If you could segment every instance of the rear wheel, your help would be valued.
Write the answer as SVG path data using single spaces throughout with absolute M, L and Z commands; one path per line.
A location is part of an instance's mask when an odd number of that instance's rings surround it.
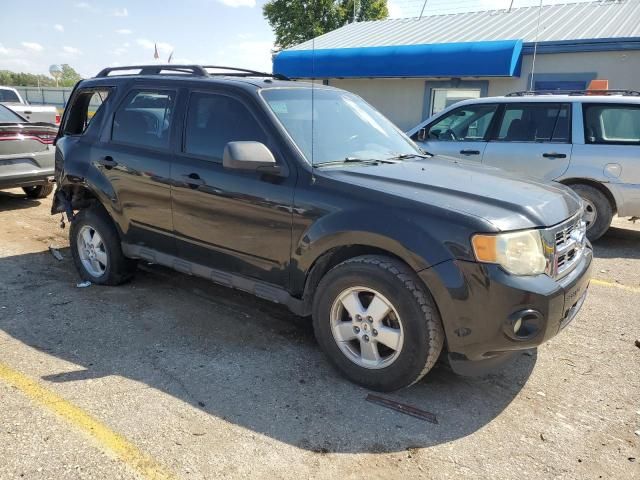
M 613 215 L 613 208 L 607 197 L 598 189 L 589 185 L 578 184 L 570 187 L 583 199 L 585 206 L 584 219 L 586 223 L 587 233 L 587 238 L 592 241 L 599 239 L 609 229 Z
M 27 187 L 23 187 L 23 190 L 28 198 L 36 199 L 43 198 L 47 197 L 52 192 L 54 187 L 53 184 L 44 184 L 40 185 Z
M 136 268 L 136 262 L 125 257 L 122 252 L 119 235 L 112 221 L 104 209 L 100 206 L 94 206 L 87 209 L 81 210 L 75 217 L 71 224 L 69 231 L 71 251 L 76 268 L 82 279 L 91 281 L 93 283 L 107 285 L 118 285 L 131 278 Z
M 348 260 L 331 269 L 321 281 L 314 299 L 313 319 L 316 338 L 332 363 L 350 380 L 374 390 L 391 391 L 413 384 L 422 378 L 435 364 L 443 347 L 444 335 L 439 315 L 432 299 L 415 273 L 402 263 L 392 258 L 369 255 Z

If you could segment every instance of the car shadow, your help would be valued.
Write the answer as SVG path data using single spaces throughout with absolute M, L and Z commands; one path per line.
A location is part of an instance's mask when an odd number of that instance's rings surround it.
M 593 243 L 594 251 L 595 258 L 613 258 L 640 259 L 640 231 L 636 230 L 616 227 L 611 227 L 602 237 Z
M 25 194 L 21 194 L 10 192 L 4 191 L 0 191 L 0 212 L 6 211 L 23 209 L 35 207 L 39 206 L 42 203 L 38 200 L 28 198 Z
M 454 375 L 445 365 L 439 364 L 421 382 L 409 388 L 382 396 L 435 414 L 437 425 L 365 401 L 370 392 L 344 379 L 331 368 L 317 346 L 309 319 L 297 317 L 278 305 L 198 279 L 155 266 L 141 267 L 132 283 L 118 287 L 76 288 L 77 277 L 68 248 L 61 250 L 65 260 L 57 261 L 48 253 L 27 254 L 0 259 L 0 275 L 7 287 L 0 292 L 0 331 L 40 351 L 80 366 L 76 371 L 51 373 L 41 381 L 56 384 L 118 375 L 161 391 L 219 418 L 286 443 L 315 452 L 388 452 L 436 445 L 464 437 L 487 425 L 509 405 L 528 380 L 536 361 L 536 350 L 517 355 L 513 362 L 497 372 L 481 377 L 467 378 Z

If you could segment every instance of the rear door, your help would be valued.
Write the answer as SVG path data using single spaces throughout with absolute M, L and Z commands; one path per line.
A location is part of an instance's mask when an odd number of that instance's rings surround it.
M 216 269 L 258 279 L 284 287 L 288 285 L 288 269 L 291 253 L 291 231 L 293 195 L 297 172 L 288 165 L 267 128 L 269 124 L 264 114 L 247 99 L 227 92 L 191 91 L 187 103 L 181 149 L 172 166 L 172 178 L 173 216 L 179 255 L 183 259 Z M 272 152 L 281 170 L 280 174 L 225 169 L 222 164 L 223 151 L 227 143 L 233 141 L 257 141 L 266 145 Z
M 120 210 L 118 214 L 122 216 L 120 223 L 126 242 L 148 247 L 168 253 L 175 253 L 171 207 L 170 176 L 172 156 L 172 129 L 176 90 L 161 88 L 134 87 L 118 105 L 98 144 L 92 148 L 92 162 L 113 190 L 113 200 Z
M 572 152 L 571 135 L 571 105 L 567 103 L 535 103 L 506 103 L 501 110 L 500 117 L 493 131 L 483 157 L 484 164 L 500 168 L 511 172 L 549 181 L 558 178 L 568 169 Z
M 487 144 L 487 137 L 498 108 L 498 104 L 480 103 L 479 104 L 467 105 L 456 108 L 435 120 L 412 137 L 422 148 L 431 153 L 450 156 L 455 158 L 480 162 Z

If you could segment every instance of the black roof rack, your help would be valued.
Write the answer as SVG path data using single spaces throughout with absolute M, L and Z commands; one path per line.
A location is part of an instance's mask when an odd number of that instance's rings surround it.
M 201 77 L 216 76 L 228 76 L 247 77 L 251 76 L 268 77 L 274 78 L 280 80 L 289 80 L 289 78 L 280 74 L 272 74 L 246 69 L 233 67 L 209 65 L 205 66 L 195 65 L 159 64 L 161 65 L 138 65 L 111 67 L 105 68 L 96 75 L 96 78 L 106 77 L 115 72 L 124 72 L 134 70 L 138 70 L 138 72 L 132 73 L 121 73 L 121 75 L 153 75 L 170 74 L 175 73 Z M 209 72 L 208 69 L 215 70 L 224 70 L 224 72 Z
M 640 92 L 633 90 L 624 90 L 594 89 L 592 90 L 545 90 L 523 91 L 513 92 L 506 95 L 508 97 L 540 96 L 549 95 L 573 95 L 577 96 L 584 95 L 611 95 L 634 96 L 640 96 Z

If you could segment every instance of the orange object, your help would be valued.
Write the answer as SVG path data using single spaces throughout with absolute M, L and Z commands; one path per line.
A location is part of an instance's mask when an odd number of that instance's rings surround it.
M 496 237 L 493 235 L 476 235 L 472 237 L 472 243 L 477 260 L 484 262 L 488 262 L 492 263 L 496 261 Z
M 609 88 L 608 80 L 606 79 L 595 79 L 590 82 L 588 87 L 587 90 L 592 94 L 598 94 L 599 92 L 608 90 Z

